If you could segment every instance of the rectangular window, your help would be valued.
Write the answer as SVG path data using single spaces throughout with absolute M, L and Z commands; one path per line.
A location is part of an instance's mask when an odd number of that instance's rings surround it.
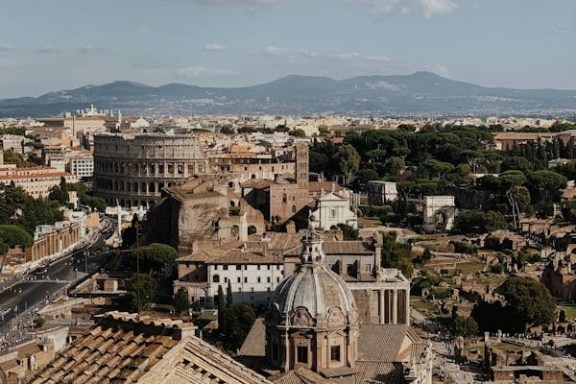
M 257 282 L 260 283 L 261 283 L 261 277 L 257 277 Z
M 240 283 L 241 283 L 241 277 L 237 277 L 237 282 Z
M 244 283 L 248 283 L 248 278 L 246 277 L 244 277 Z
M 257 265 L 257 270 L 261 270 L 261 266 L 259 265 Z
M 370 264 L 366 264 L 365 267 L 365 272 L 371 272 L 372 270 L 372 265 Z
M 270 283 L 271 282 L 271 278 L 269 277 L 267 277 L 267 282 Z
M 270 270 L 271 268 L 271 266 L 269 265 L 267 265 L 267 270 Z
M 228 265 L 223 265 L 223 270 L 228 270 Z
M 236 265 L 236 270 L 241 270 L 241 267 L 243 266 L 239 265 Z
M 331 209 L 330 212 L 330 217 L 335 218 L 336 216 L 336 209 Z
M 298 346 L 297 349 L 297 362 L 307 364 L 308 362 L 308 352 L 307 347 L 303 346 Z
M 330 355 L 330 357 L 331 361 L 336 362 L 342 361 L 341 360 L 341 349 L 339 345 L 337 346 L 331 346 Z

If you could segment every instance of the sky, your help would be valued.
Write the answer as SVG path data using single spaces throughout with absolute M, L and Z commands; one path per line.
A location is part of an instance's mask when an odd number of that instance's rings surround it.
M 424 70 L 450 78 L 487 86 L 576 89 L 576 0 L 62 0 L 0 0 L 0 98 L 41 95 L 48 92 L 120 80 L 128 80 L 155 86 L 175 82 L 204 86 L 233 87 L 261 84 L 292 74 L 323 76 L 340 79 L 363 75 L 402 75 Z

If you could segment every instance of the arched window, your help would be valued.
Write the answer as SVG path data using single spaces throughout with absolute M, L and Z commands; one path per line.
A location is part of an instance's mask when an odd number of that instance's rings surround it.
M 220 282 L 220 278 L 219 275 L 214 275 L 213 277 L 213 281 L 214 283 L 218 283 Z

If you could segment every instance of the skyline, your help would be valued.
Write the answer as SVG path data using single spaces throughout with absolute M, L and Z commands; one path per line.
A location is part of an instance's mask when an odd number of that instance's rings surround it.
M 576 3 L 572 0 L 556 0 L 553 4 L 531 0 L 333 0 L 148 0 L 99 1 L 57 0 L 48 4 L 39 0 L 3 0 L 0 6 L 0 98 L 41 95 L 47 92 L 121 80 L 133 81 L 155 86 L 175 82 L 202 86 L 235 87 L 261 84 L 292 74 L 342 79 L 363 75 L 402 75 L 424 70 L 449 78 L 491 87 L 576 89 L 576 49 L 571 40 L 576 33 L 576 27 L 570 20 L 576 12 Z

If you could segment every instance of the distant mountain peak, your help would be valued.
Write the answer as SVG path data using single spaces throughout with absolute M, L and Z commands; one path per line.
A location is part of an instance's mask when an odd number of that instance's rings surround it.
M 292 74 L 264 84 L 246 87 L 229 88 L 203 87 L 178 83 L 171 83 L 157 87 L 131 81 L 120 80 L 100 85 L 89 85 L 74 89 L 51 92 L 36 98 L 29 97 L 0 100 L 0 116 L 48 116 L 93 105 L 103 109 L 121 109 L 124 114 L 148 115 L 207 114 L 348 114 L 355 115 L 364 114 L 390 116 L 469 115 L 516 114 L 554 114 L 556 110 L 560 116 L 576 115 L 576 91 L 544 90 L 524 90 L 501 88 L 489 88 L 461 81 L 448 79 L 430 71 L 420 71 L 407 75 L 369 75 L 340 80 L 319 76 Z

